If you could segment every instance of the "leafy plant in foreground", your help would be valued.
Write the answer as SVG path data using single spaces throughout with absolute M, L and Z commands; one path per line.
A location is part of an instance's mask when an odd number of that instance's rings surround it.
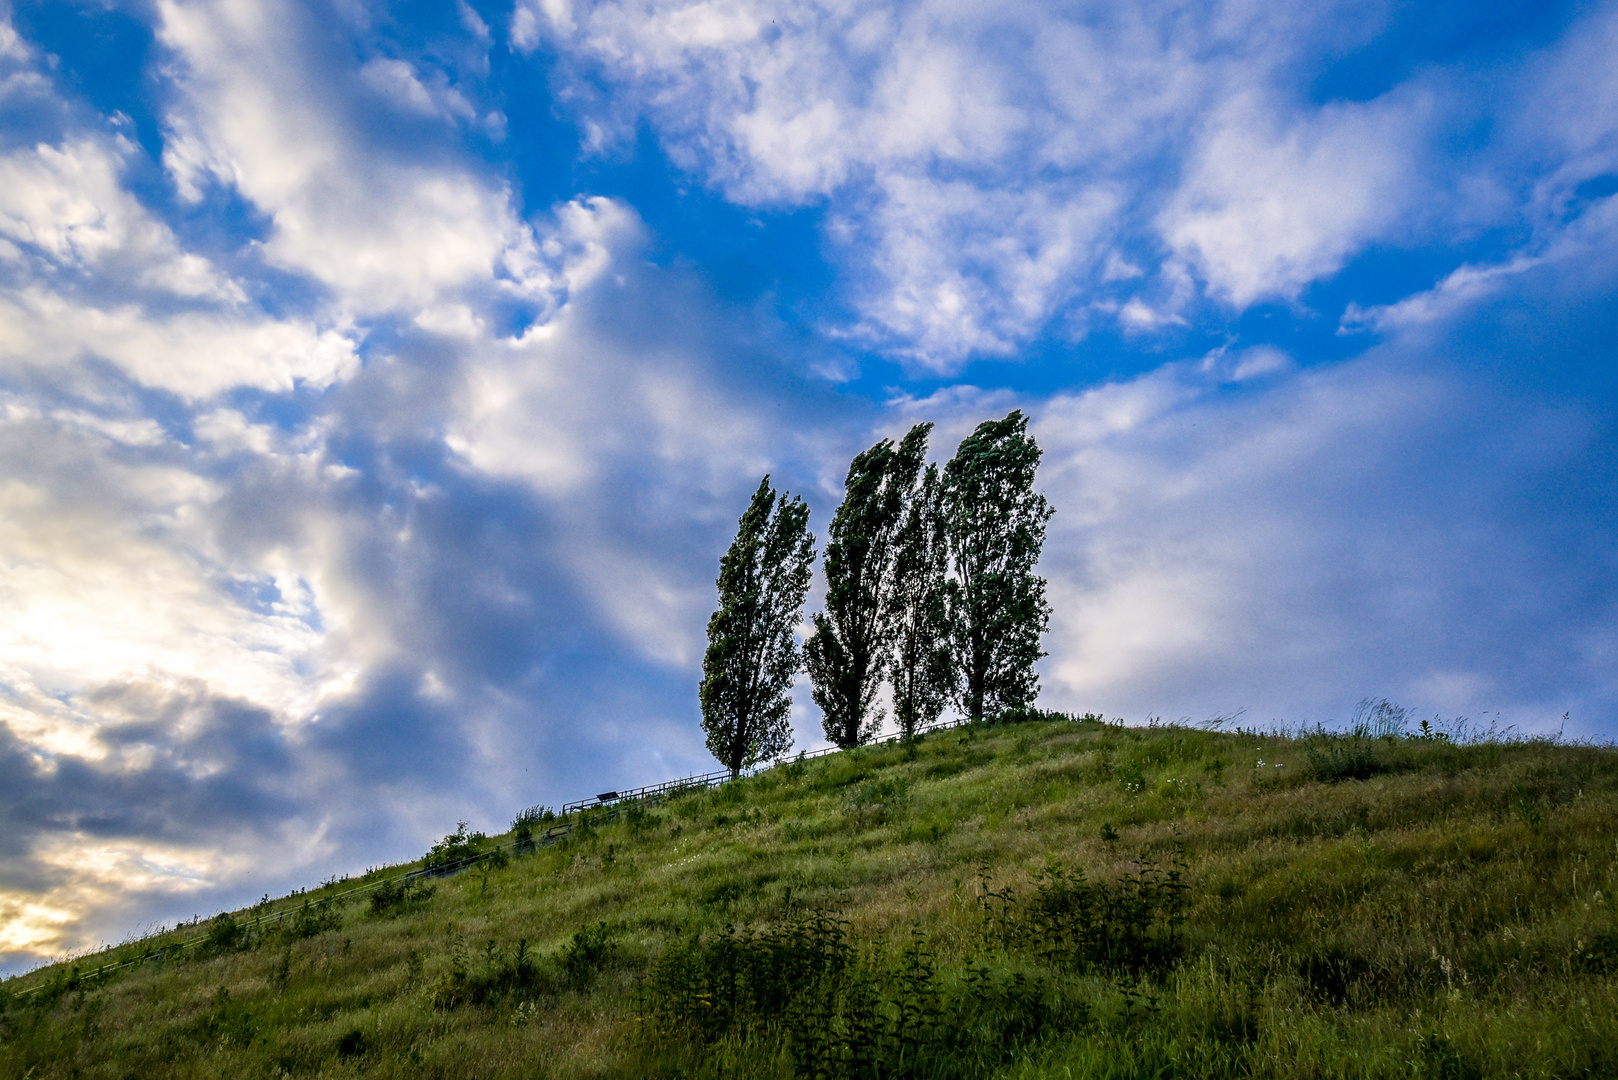
M 505 998 L 525 996 L 539 988 L 541 980 L 538 965 L 528 947 L 528 940 L 524 937 L 512 948 L 502 950 L 494 940 L 487 940 L 476 963 L 463 943 L 457 943 L 452 952 L 451 970 L 441 979 L 430 997 L 435 1009 L 451 1009 L 465 1005 L 486 1005 Z
M 389 880 L 383 882 L 369 894 L 369 910 L 374 915 L 395 915 L 425 901 L 433 895 L 433 889 L 414 880 L 397 881 Z
M 796 1077 L 827 1079 L 978 1076 L 1062 1020 L 1069 1027 L 1089 1022 L 1088 1008 L 1077 1004 L 1058 1013 L 1050 1003 L 1045 986 L 1021 973 L 1001 978 L 986 967 L 967 963 L 964 977 L 950 987 L 939 976 L 937 958 L 918 930 L 894 957 L 877 944 L 857 951 L 847 938 L 847 924 L 823 913 L 801 917 L 757 934 L 728 927 L 707 939 L 690 939 L 666 954 L 647 977 L 642 990 L 653 1040 L 689 1040 L 700 1046 L 746 1045 L 784 1048 Z
M 516 814 L 512 822 L 513 848 L 518 854 L 530 854 L 537 846 L 534 838 L 535 831 L 543 828 L 557 817 L 555 812 L 546 806 L 538 805 L 523 809 Z
M 1134 977 L 1160 974 L 1178 963 L 1184 952 L 1182 936 L 1187 888 L 1183 862 L 1177 857 L 1166 869 L 1142 854 L 1133 873 L 1124 874 L 1111 884 L 1088 881 L 1081 870 L 1052 865 L 1034 875 L 1030 896 L 1021 901 L 1010 886 L 993 889 L 986 871 L 980 872 L 978 897 L 986 943 L 1008 949 L 1032 952 L 1048 965 Z
M 612 932 L 604 922 L 580 929 L 575 933 L 570 941 L 562 947 L 560 958 L 563 969 L 572 983 L 579 988 L 586 988 L 612 957 L 615 950 Z
M 1341 734 L 1319 729 L 1304 739 L 1307 773 L 1320 782 L 1335 783 L 1347 780 L 1365 780 L 1382 770 L 1382 766 L 1377 757 L 1371 738 L 1362 733 Z

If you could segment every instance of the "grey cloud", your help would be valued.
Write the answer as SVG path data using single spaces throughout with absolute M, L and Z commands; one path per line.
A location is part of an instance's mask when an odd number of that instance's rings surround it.
M 10 789 L 8 835 L 49 829 L 87 833 L 102 837 L 140 837 L 165 840 L 193 839 L 290 814 L 297 808 L 291 784 L 296 764 L 284 734 L 266 711 L 247 702 L 210 693 L 199 683 L 179 688 L 126 682 L 98 687 L 83 696 L 112 721 L 95 734 L 105 757 L 64 754 L 31 755 L 9 730 L 7 755 L 19 779 Z

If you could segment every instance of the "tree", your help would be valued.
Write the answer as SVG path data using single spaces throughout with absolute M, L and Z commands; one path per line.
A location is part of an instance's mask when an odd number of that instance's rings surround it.
M 831 522 L 824 563 L 827 586 L 825 611 L 814 616 L 815 630 L 805 645 L 806 661 L 813 685 L 813 699 L 822 708 L 825 736 L 843 748 L 864 744 L 880 726 L 882 713 L 872 707 L 889 659 L 894 620 L 892 588 L 896 542 L 924 459 L 930 424 L 916 424 L 897 447 L 886 438 L 854 458 L 847 474 L 844 497 Z
M 944 470 L 945 533 L 954 573 L 946 588 L 946 616 L 959 674 L 955 698 L 962 714 L 976 722 L 1007 709 L 1031 706 L 1039 684 L 1032 665 L 1041 657 L 1040 638 L 1048 625 L 1050 609 L 1044 598 L 1046 582 L 1033 573 L 1052 511 L 1046 499 L 1032 490 L 1041 452 L 1027 430 L 1027 418 L 1018 409 L 1001 421 L 985 421 L 966 439 Z
M 789 690 L 801 663 L 794 635 L 809 584 L 815 550 L 808 528 L 809 509 L 799 498 L 776 494 L 765 475 L 739 522 L 738 534 L 721 562 L 718 581 L 719 607 L 711 617 L 699 693 L 708 748 L 734 775 L 747 766 L 784 755 L 791 745 Z
M 891 669 L 895 718 L 906 741 L 913 738 L 918 730 L 936 721 L 948 700 L 955 679 L 949 638 L 946 631 L 944 603 L 948 555 L 942 485 L 937 466 L 929 466 L 911 500 L 896 546 L 893 586 L 893 646 Z

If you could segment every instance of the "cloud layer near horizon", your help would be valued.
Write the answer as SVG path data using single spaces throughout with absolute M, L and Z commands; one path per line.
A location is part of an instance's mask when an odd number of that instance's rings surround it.
M 460 818 L 498 829 L 517 807 L 706 768 L 694 695 L 716 560 L 761 473 L 806 496 L 823 528 L 853 452 L 927 418 L 940 459 L 980 420 L 1024 407 L 1047 454 L 1040 480 L 1057 510 L 1043 564 L 1056 612 L 1042 669 L 1046 704 L 1142 719 L 1232 713 L 1296 724 L 1340 718 L 1365 694 L 1439 712 L 1607 739 L 1618 733 L 1613 335 L 1618 274 L 1618 80 L 1604 61 L 1618 37 L 1613 4 L 1416 31 L 1413 9 L 1390 4 L 1290 8 L 817 3 L 782 13 L 741 0 L 460 6 L 417 19 L 366 5 L 170 1 L 151 7 L 15 7 L 0 26 L 0 864 L 0 965 L 4 968 L 369 864 L 411 857 Z M 130 62 L 111 66 L 82 50 L 99 40 Z M 799 743 L 817 742 L 818 717 L 802 708 Z

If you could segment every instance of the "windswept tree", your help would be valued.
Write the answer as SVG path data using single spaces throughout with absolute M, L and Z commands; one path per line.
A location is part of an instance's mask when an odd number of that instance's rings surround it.
M 905 740 L 938 719 L 950 697 L 955 680 L 951 646 L 945 623 L 945 590 L 948 556 L 942 484 L 937 466 L 928 466 L 919 487 L 911 498 L 896 546 L 892 595 L 892 655 L 890 671 L 895 717 Z
M 1048 626 L 1050 609 L 1045 599 L 1046 582 L 1033 573 L 1053 510 L 1032 485 L 1042 452 L 1027 431 L 1027 418 L 1018 409 L 1002 420 L 983 422 L 960 446 L 944 471 L 945 533 L 953 570 L 946 592 L 946 617 L 958 672 L 956 702 L 961 714 L 974 721 L 1034 702 L 1039 684 L 1032 665 L 1043 655 L 1039 640 Z
M 809 510 L 800 498 L 775 493 L 765 475 L 740 520 L 738 534 L 721 562 L 718 581 L 719 607 L 709 620 L 700 697 L 708 748 L 734 775 L 752 764 L 784 755 L 792 745 L 789 690 L 801 663 L 794 634 L 809 585 L 815 551 L 808 527 Z
M 853 458 L 847 475 L 844 498 L 831 521 L 824 561 L 827 589 L 825 611 L 814 616 L 815 629 L 805 645 L 806 662 L 813 686 L 813 699 L 822 710 L 825 736 L 844 749 L 864 743 L 879 729 L 883 713 L 873 705 L 889 660 L 894 622 L 892 588 L 897 540 L 924 459 L 931 423 L 915 425 L 898 446 L 886 439 Z

